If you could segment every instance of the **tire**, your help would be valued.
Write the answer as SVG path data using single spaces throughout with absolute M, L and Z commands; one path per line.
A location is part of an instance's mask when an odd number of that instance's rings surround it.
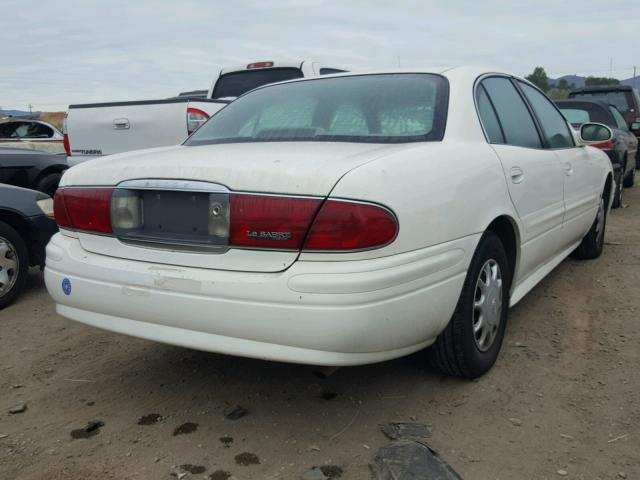
M 448 325 L 427 352 L 431 365 L 448 375 L 471 379 L 481 376 L 491 368 L 497 359 L 502 343 L 506 326 L 509 302 L 509 293 L 512 274 L 504 247 L 498 236 L 491 232 L 485 232 L 482 237 L 471 261 L 455 311 Z M 487 286 L 481 279 L 486 278 L 488 272 L 497 276 L 491 281 L 496 282 L 497 278 L 501 277 L 500 285 L 489 282 Z M 483 303 L 479 303 L 483 297 Z
M 60 181 L 62 174 L 58 173 L 52 173 L 45 176 L 38 182 L 37 186 L 37 190 L 50 196 L 53 197 Z
M 27 247 L 24 241 L 13 227 L 3 222 L 0 222 L 0 310 L 10 304 L 17 296 L 23 288 L 26 280 L 29 264 L 29 259 Z
M 599 208 L 595 219 L 590 229 L 583 239 L 581 243 L 571 255 L 573 258 L 584 260 L 597 258 L 601 255 L 603 250 L 606 226 L 607 214 L 604 195 L 600 200 Z
M 624 180 L 623 185 L 625 188 L 629 188 L 634 186 L 635 182 L 635 176 L 636 170 L 632 169 Z
M 622 204 L 623 198 L 623 182 L 624 182 L 623 178 L 624 166 L 620 171 L 620 172 L 616 180 L 616 184 L 613 201 L 612 202 L 612 208 L 616 209 L 621 207 L 623 203 Z

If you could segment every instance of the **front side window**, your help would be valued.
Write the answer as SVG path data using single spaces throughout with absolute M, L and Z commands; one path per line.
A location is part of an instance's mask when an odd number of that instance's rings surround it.
M 13 138 L 14 136 L 15 131 L 20 125 L 20 123 L 12 122 L 8 122 L 6 123 L 0 124 L 0 138 Z
M 351 142 L 396 143 L 418 141 L 440 141 L 444 134 L 448 101 L 448 82 L 441 76 L 430 74 L 377 74 L 315 79 L 279 85 L 266 86 L 236 100 L 216 114 L 186 141 L 184 145 L 200 145 L 204 144 L 277 141 L 340 141 Z
M 500 77 L 491 77 L 482 81 L 482 85 L 485 89 L 494 107 L 505 136 L 505 143 L 511 145 L 529 148 L 542 148 L 542 143 L 534 122 L 524 101 L 512 83 L 508 78 Z
M 521 88 L 534 111 L 537 117 L 550 148 L 554 149 L 575 147 L 575 145 L 566 120 L 549 99 L 536 89 L 529 85 L 523 82 L 518 82 Z

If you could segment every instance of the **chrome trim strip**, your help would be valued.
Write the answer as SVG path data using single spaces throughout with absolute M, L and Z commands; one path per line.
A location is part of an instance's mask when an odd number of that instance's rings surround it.
M 230 191 L 226 186 L 214 183 L 190 180 L 168 179 L 137 179 L 135 180 L 127 180 L 118 184 L 115 188 L 138 190 L 161 190 L 184 191 L 208 193 L 224 193 L 228 194 Z

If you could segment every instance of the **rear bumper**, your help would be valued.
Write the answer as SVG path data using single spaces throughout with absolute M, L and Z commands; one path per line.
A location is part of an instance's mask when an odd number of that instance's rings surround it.
M 59 234 L 47 246 L 46 284 L 60 314 L 77 321 L 103 329 L 160 342 L 212 352 L 298 363 L 324 365 L 351 365 L 371 363 L 405 355 L 423 348 L 432 343 L 448 322 L 455 308 L 470 258 L 478 239 L 476 235 L 426 249 L 379 259 L 343 262 L 297 262 L 285 272 L 271 273 L 234 272 L 197 268 L 179 267 L 120 259 L 91 253 L 83 250 L 78 240 Z

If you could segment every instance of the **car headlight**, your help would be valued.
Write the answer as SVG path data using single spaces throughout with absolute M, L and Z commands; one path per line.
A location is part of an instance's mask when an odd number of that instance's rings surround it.
M 53 199 L 48 197 L 43 199 L 39 200 L 36 202 L 38 206 L 43 213 L 45 215 L 49 218 L 54 219 Z

